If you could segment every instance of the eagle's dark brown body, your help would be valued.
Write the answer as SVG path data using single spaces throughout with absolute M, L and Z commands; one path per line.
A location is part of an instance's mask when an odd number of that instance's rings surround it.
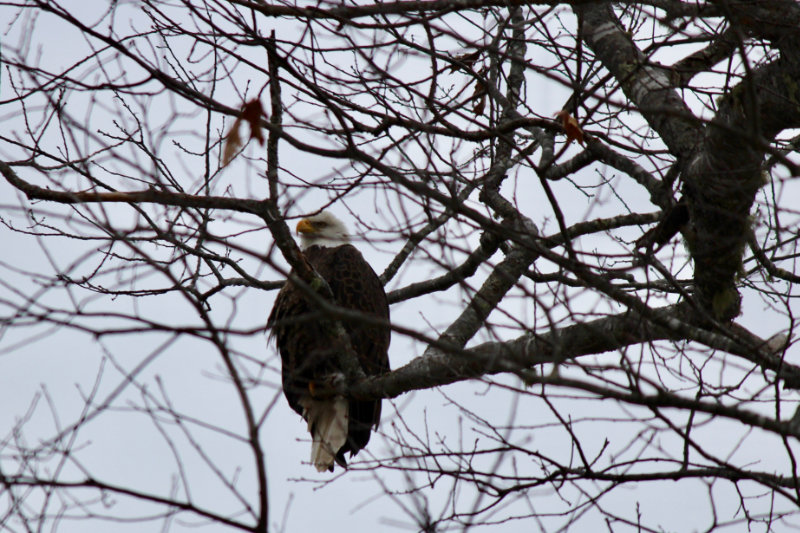
M 303 252 L 307 260 L 330 286 L 336 305 L 378 318 L 384 325 L 372 324 L 357 320 L 340 320 L 366 375 L 376 375 L 389 370 L 388 349 L 390 341 L 389 308 L 384 290 L 377 276 L 358 250 L 348 243 L 333 247 L 311 246 Z M 310 395 L 309 383 L 322 383 L 339 372 L 333 341 L 324 332 L 320 322 L 325 318 L 301 289 L 288 282 L 278 295 L 269 320 L 282 360 L 282 378 L 284 393 L 291 407 L 305 418 L 303 398 Z M 371 430 L 380 421 L 381 401 L 360 401 L 350 400 L 346 442 L 335 454 L 336 462 L 345 467 L 344 453 L 349 451 L 353 456 L 368 443 Z

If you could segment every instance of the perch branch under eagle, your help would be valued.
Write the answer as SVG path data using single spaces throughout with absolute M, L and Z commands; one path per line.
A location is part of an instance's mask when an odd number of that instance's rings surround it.
M 312 438 L 311 461 L 318 471 L 333 470 L 334 462 L 346 468 L 345 452 L 350 452 L 351 457 L 367 445 L 372 430 L 380 422 L 381 400 L 353 400 L 331 393 L 336 384 L 346 378 L 337 356 L 337 344 L 324 325 L 327 319 L 308 295 L 310 288 L 297 286 L 289 280 L 278 294 L 268 322 L 282 359 L 282 380 L 284 393 L 291 407 L 307 421 Z M 378 319 L 374 321 L 356 320 L 340 320 L 365 376 L 380 374 L 389 371 L 388 350 L 390 341 L 389 308 L 385 292 L 379 278 L 357 249 L 350 242 L 350 237 L 344 224 L 330 213 L 322 212 L 315 216 L 302 219 L 296 226 L 301 239 L 301 249 L 306 260 L 329 285 L 335 305 Z

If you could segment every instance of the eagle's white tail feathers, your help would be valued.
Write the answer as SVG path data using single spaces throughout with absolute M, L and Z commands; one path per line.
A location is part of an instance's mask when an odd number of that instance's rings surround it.
M 311 462 L 319 472 L 333 469 L 336 454 L 345 443 L 347 438 L 349 409 L 348 401 L 344 397 L 337 396 L 323 400 L 314 400 L 308 397 L 303 398 L 300 402 L 304 410 L 304 417 L 308 423 L 308 430 L 312 435 Z

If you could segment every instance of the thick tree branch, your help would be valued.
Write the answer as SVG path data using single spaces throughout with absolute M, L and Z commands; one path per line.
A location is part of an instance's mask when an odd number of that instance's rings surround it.
M 545 363 L 559 363 L 586 356 L 619 350 L 633 345 L 664 340 L 693 340 L 706 346 L 742 357 L 775 374 L 776 378 L 792 388 L 800 388 L 800 367 L 785 362 L 767 343 L 740 326 L 733 325 L 725 334 L 712 332 L 692 325 L 695 316 L 684 303 L 653 310 L 652 316 L 658 323 L 645 319 L 636 313 L 628 312 L 552 330 L 545 333 L 528 333 L 510 341 L 485 343 L 466 350 L 437 344 L 433 350 L 426 350 L 426 354 L 413 360 L 403 367 L 383 376 L 369 378 L 355 385 L 352 390 L 353 394 L 365 397 L 395 397 L 404 393 L 505 372 L 517 373 Z
M 613 12 L 610 3 L 600 2 L 573 7 L 582 23 L 581 31 L 585 41 L 605 67 L 614 76 L 626 95 L 637 108 L 648 123 L 660 136 L 672 154 L 681 159 L 688 158 L 694 151 L 700 140 L 701 131 L 699 122 L 675 89 L 670 79 L 669 70 L 649 60 L 635 45 L 630 34 L 626 32 Z
M 711 0 L 732 24 L 735 29 L 746 35 L 751 35 L 772 41 L 775 46 L 782 49 L 786 47 L 790 50 L 795 49 L 800 43 L 800 37 L 797 30 L 800 25 L 800 6 L 795 0 Z
M 800 113 L 791 98 L 784 97 L 796 89 L 795 79 L 800 75 L 800 55 L 797 48 L 786 48 L 791 41 L 782 25 L 768 34 L 781 40 L 785 46 L 781 57 L 746 77 L 720 104 L 720 108 L 701 139 L 699 124 L 673 88 L 667 72 L 647 60 L 620 26 L 607 3 L 575 8 L 582 16 L 585 39 L 606 67 L 617 78 L 626 94 L 641 111 L 646 120 L 659 134 L 672 153 L 687 163 L 683 177 L 691 227 L 686 236 L 695 264 L 695 277 L 700 305 L 717 318 L 728 321 L 739 313 L 739 296 L 735 286 L 735 276 L 740 267 L 747 231 L 749 213 L 756 191 L 761 185 L 760 166 L 769 141 L 782 130 L 800 124 Z M 797 17 L 798 7 L 779 2 L 791 20 Z M 754 2 L 750 16 L 764 16 L 759 2 Z M 758 103 L 748 103 L 752 94 L 758 94 Z
M 721 100 L 717 114 L 707 127 L 704 140 L 684 175 L 691 227 L 687 242 L 695 262 L 695 278 L 701 305 L 723 320 L 731 319 L 739 313 L 740 300 L 735 284 L 751 223 L 749 216 L 756 192 L 763 186 L 762 165 L 771 141 L 783 130 L 800 126 L 800 108 L 792 94 L 800 95 L 796 81 L 800 76 L 800 47 L 789 53 L 782 53 L 781 57 L 755 70 Z M 749 101 L 756 95 L 756 102 Z
M 734 31 L 729 28 L 720 34 L 715 36 L 708 46 L 685 57 L 675 63 L 670 67 L 677 78 L 674 82 L 677 87 L 687 87 L 689 83 L 697 74 L 708 71 L 716 64 L 732 56 L 740 45 Z
M 311 5 L 304 7 L 297 7 L 268 4 L 262 1 L 252 0 L 229 0 L 234 4 L 253 10 L 267 17 L 284 17 L 318 19 L 330 19 L 340 21 L 348 21 L 364 17 L 426 13 L 432 13 L 440 16 L 455 11 L 466 11 L 491 7 L 528 6 L 557 6 L 565 3 L 554 0 L 401 0 L 393 2 L 381 2 L 373 5 L 333 7 L 326 9 Z M 662 0 L 649 0 L 638 4 L 651 6 L 666 10 L 671 17 L 691 16 L 696 15 L 698 10 L 695 6 L 682 3 Z M 593 0 L 570 0 L 569 4 L 574 6 L 593 2 Z

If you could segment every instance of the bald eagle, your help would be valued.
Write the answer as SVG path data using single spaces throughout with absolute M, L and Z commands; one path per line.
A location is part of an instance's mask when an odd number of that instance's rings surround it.
M 312 437 L 311 461 L 318 471 L 333 470 L 334 461 L 343 467 L 347 466 L 344 454 L 349 451 L 351 457 L 367 445 L 372 429 L 380 422 L 381 400 L 360 401 L 319 393 L 345 377 L 338 365 L 333 341 L 326 334 L 320 323 L 324 318 L 306 292 L 288 281 L 278 294 L 268 322 L 282 359 L 282 381 L 284 393 L 290 406 L 306 420 Z M 329 285 L 336 305 L 377 318 L 382 324 L 368 323 L 362 320 L 343 320 L 342 324 L 364 372 L 368 376 L 389 371 L 388 352 L 390 338 L 388 301 L 379 278 L 357 249 L 352 245 L 346 228 L 341 221 L 328 212 L 322 213 L 299 221 L 297 231 L 301 238 L 301 250 L 309 264 Z

